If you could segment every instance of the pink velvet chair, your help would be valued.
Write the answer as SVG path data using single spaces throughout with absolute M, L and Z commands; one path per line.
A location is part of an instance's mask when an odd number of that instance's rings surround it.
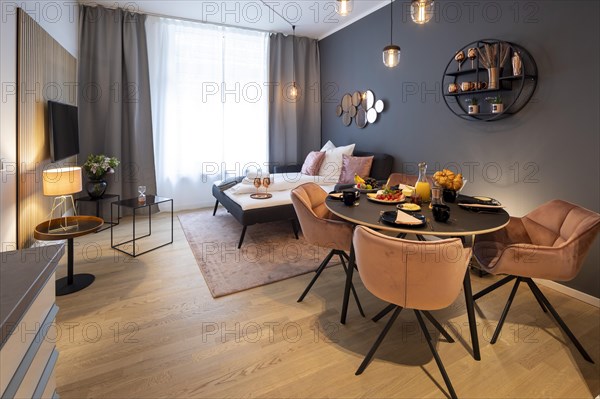
M 396 186 L 400 184 L 409 185 L 414 187 L 417 181 L 418 177 L 419 176 L 404 174 L 406 173 L 392 173 L 388 178 L 386 185 L 390 187 Z
M 299 298 L 298 303 L 303 300 L 333 257 L 338 256 L 345 271 L 347 270 L 346 261 L 350 260 L 347 254 L 350 250 L 354 225 L 337 219 L 328 209 L 325 204 L 327 193 L 318 185 L 314 183 L 305 183 L 292 190 L 291 197 L 304 237 L 310 244 L 331 249 L 328 254 L 317 269 L 314 277 Z M 360 312 L 364 318 L 364 313 L 353 285 L 351 286 L 352 291 Z
M 472 254 L 471 249 L 464 248 L 459 238 L 447 239 L 433 242 L 411 241 L 387 236 L 360 225 L 355 230 L 353 241 L 356 260 L 360 266 L 359 274 L 366 288 L 377 297 L 394 305 L 394 312 L 356 372 L 358 376 L 365 370 L 373 356 L 403 308 L 413 309 L 419 324 L 451 396 L 455 398 L 456 394 L 423 320 L 421 314 L 422 312 L 449 342 L 455 342 L 452 338 L 428 311 L 444 308 L 452 304 L 460 293 L 467 266 Z
M 560 326 L 586 360 L 593 363 L 591 358 L 534 282 L 533 278 L 561 281 L 571 281 L 579 272 L 586 256 L 600 229 L 600 215 L 596 213 L 565 201 L 553 200 L 537 208 L 522 218 L 512 217 L 508 225 L 502 230 L 477 237 L 474 244 L 474 254 L 483 270 L 492 274 L 509 275 L 473 296 L 476 300 L 512 280 L 516 280 L 491 341 L 493 345 L 497 340 L 517 290 L 521 282 L 527 283 L 544 312 L 550 311 Z

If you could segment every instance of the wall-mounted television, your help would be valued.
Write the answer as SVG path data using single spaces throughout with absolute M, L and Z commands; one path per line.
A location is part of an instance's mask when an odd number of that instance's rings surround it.
M 78 117 L 77 107 L 53 101 L 48 101 L 48 121 L 50 149 L 51 159 L 53 163 L 75 155 L 79 154 L 79 140 Z

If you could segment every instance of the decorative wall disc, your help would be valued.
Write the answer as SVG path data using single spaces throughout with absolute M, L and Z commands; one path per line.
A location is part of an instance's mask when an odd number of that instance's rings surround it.
M 376 100 L 375 95 L 370 89 L 365 91 L 355 91 L 351 94 L 347 93 L 343 95 L 342 99 L 340 104 L 336 106 L 336 116 L 342 117 L 342 123 L 346 126 L 350 126 L 354 117 L 356 126 L 362 129 L 370 123 L 375 123 L 378 118 L 378 114 L 383 112 L 385 106 L 382 100 Z

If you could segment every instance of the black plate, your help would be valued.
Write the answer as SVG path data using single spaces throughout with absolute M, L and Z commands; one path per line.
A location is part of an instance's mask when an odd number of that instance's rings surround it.
M 381 214 L 381 220 L 387 223 L 395 226 L 412 227 L 418 227 L 423 226 L 426 222 L 425 216 L 419 213 L 412 213 L 409 215 L 415 218 L 421 220 L 421 224 L 400 224 L 396 223 L 397 211 L 387 211 Z

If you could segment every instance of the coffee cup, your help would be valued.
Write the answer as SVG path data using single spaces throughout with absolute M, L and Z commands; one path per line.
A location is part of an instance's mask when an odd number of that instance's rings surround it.
M 435 221 L 443 223 L 447 222 L 450 216 L 450 209 L 447 205 L 437 204 L 432 206 L 432 211 Z
M 343 190 L 342 193 L 343 201 L 346 206 L 352 206 L 356 203 L 360 196 L 360 192 L 358 190 L 350 189 L 346 189 L 348 190 Z
M 473 89 L 472 84 L 473 86 L 473 82 L 462 82 L 460 86 L 462 91 L 464 92 L 469 91 Z
M 450 83 L 448 87 L 448 92 L 451 93 L 456 93 L 458 91 L 458 87 L 456 83 Z

